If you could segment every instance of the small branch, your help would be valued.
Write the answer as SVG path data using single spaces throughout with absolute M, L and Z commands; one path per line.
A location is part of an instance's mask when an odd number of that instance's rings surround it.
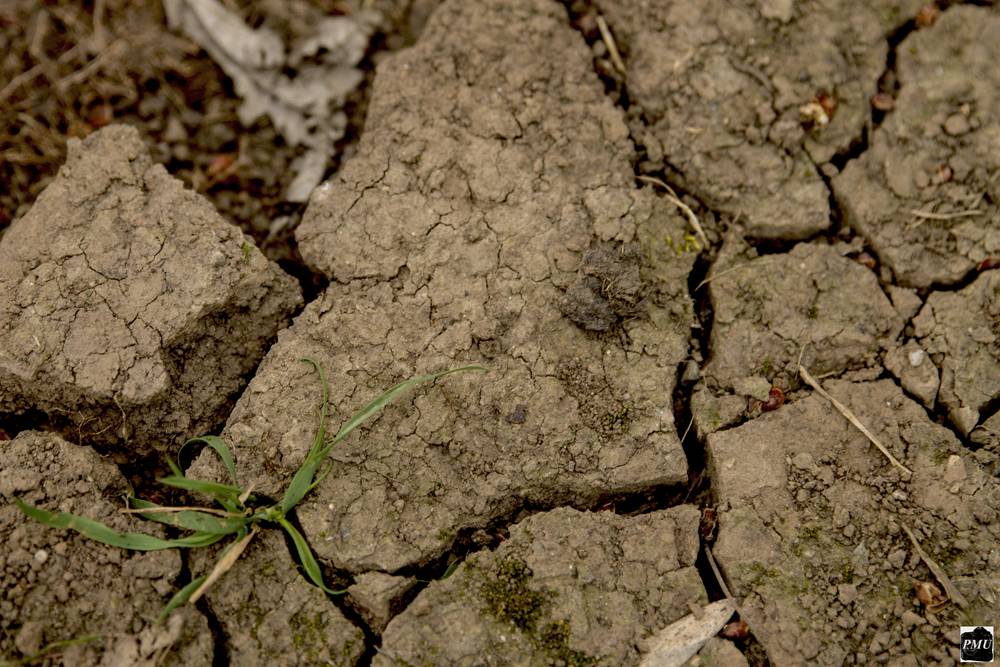
M 710 282 L 727 274 L 755 263 L 757 267 L 765 265 L 774 260 L 770 258 L 759 258 L 736 265 L 703 280 L 693 289 L 696 291 Z
M 615 40 L 603 16 L 597 15 L 596 22 L 602 38 L 608 50 L 612 63 L 621 74 L 626 74 L 626 68 L 618 50 Z
M 705 549 L 706 556 L 717 582 L 726 598 L 735 600 L 725 581 L 715 560 L 711 550 L 706 544 Z
M 189 602 L 193 604 L 226 572 L 233 566 L 258 531 L 256 524 L 247 535 L 230 546 L 216 563 L 214 568 L 208 576 L 189 598 Z
M 818 393 L 829 401 L 848 421 L 862 432 L 882 453 L 894 466 L 912 476 L 912 472 L 897 460 L 889 451 L 852 412 L 823 389 L 816 379 L 800 364 L 798 368 L 801 378 Z
M 681 200 L 676 193 L 667 183 L 660 179 L 643 175 L 639 175 L 637 179 L 651 184 L 658 185 L 667 191 L 666 198 L 683 212 L 706 250 L 710 248 L 710 244 L 697 216 L 692 209 Z
M 961 211 L 945 213 L 938 213 L 912 209 L 907 212 L 919 218 L 934 220 L 941 220 L 945 221 L 965 217 L 970 217 L 983 215 L 986 211 L 976 209 L 972 210 Z
M 915 550 L 937 579 L 942 585 L 949 597 L 962 607 L 967 607 L 969 603 L 953 583 L 941 566 L 940 566 L 923 550 L 911 529 L 901 522 L 900 523 L 903 529 L 906 533 L 913 545 Z

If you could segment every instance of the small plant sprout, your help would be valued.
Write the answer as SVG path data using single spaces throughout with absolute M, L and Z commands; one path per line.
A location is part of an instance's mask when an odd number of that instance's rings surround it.
M 225 442 L 217 436 L 203 436 L 187 441 L 178 452 L 179 459 L 188 445 L 201 443 L 209 447 L 220 459 L 228 474 L 231 484 L 188 478 L 174 461 L 167 459 L 172 473 L 159 480 L 164 485 L 205 495 L 214 501 L 216 507 L 166 507 L 134 497 L 128 499 L 128 512 L 138 514 L 145 519 L 190 532 L 181 538 L 165 539 L 141 533 L 120 533 L 102 523 L 85 517 L 64 512 L 51 512 L 31 505 L 16 497 L 15 503 L 26 516 L 48 526 L 74 530 L 87 537 L 111 546 L 138 551 L 148 551 L 172 548 L 206 547 L 227 538 L 232 540 L 221 552 L 213 568 L 209 573 L 196 577 L 173 596 L 160 614 L 160 622 L 184 602 L 196 602 L 236 561 L 257 533 L 264 527 L 279 527 L 287 533 L 295 546 L 299 562 L 311 582 L 328 594 L 342 594 L 347 591 L 332 590 L 324 584 L 320 567 L 305 538 L 288 519 L 288 515 L 304 497 L 322 481 L 331 469 L 327 459 L 333 448 L 358 427 L 407 390 L 457 372 L 486 369 L 473 365 L 408 379 L 382 393 L 348 419 L 332 439 L 327 440 L 326 429 L 328 386 L 323 368 L 313 359 L 303 358 L 318 374 L 322 386 L 319 424 L 311 446 L 302 464 L 292 478 L 279 503 L 263 507 L 255 505 L 251 488 L 243 489 L 238 483 L 234 458 Z

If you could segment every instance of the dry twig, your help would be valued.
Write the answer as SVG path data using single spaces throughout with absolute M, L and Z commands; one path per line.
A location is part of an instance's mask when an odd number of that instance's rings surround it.
M 915 535 L 909 527 L 901 523 L 903 529 L 906 533 L 913 545 L 915 550 L 937 579 L 942 585 L 949 597 L 962 607 L 967 607 L 969 603 L 950 579 L 946 573 L 921 547 Z
M 660 179 L 643 175 L 639 175 L 637 179 L 651 184 L 658 185 L 667 191 L 666 198 L 683 212 L 702 243 L 705 249 L 709 248 L 710 244 L 697 216 L 692 209 L 679 198 L 676 193 L 667 183 Z
M 619 72 L 624 75 L 626 73 L 626 69 L 617 47 L 615 40 L 603 16 L 596 16 L 596 22 L 602 38 L 608 50 L 612 63 Z
M 801 378 L 818 393 L 829 401 L 848 421 L 862 432 L 882 453 L 892 464 L 909 475 L 913 475 L 911 471 L 898 461 L 889 451 L 851 411 L 827 392 L 809 372 L 800 363 L 798 367 Z

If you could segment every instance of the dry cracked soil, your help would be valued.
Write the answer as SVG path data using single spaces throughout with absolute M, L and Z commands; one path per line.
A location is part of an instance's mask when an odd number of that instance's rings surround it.
M 371 3 L 385 15 L 347 155 L 293 218 L 294 236 L 259 237 L 275 209 L 258 203 L 251 221 L 233 213 L 232 193 L 194 187 L 184 173 L 171 174 L 154 128 L 114 123 L 68 141 L 64 165 L 17 210 L 0 238 L 0 660 L 6 664 L 125 665 L 675 665 L 644 660 L 663 629 L 728 596 L 739 615 L 684 665 L 956 665 L 962 626 L 1000 626 L 1000 75 L 1000 12 L 987 2 L 760 0 L 689 2 L 637 0 L 401 0 Z M 186 438 L 218 432 L 235 454 L 237 476 L 260 498 L 279 498 L 307 453 L 317 427 L 319 383 L 304 356 L 328 371 L 330 420 L 339 424 L 383 389 L 412 376 L 474 363 L 488 370 L 444 378 L 393 403 L 332 450 L 329 473 L 291 514 L 337 596 L 312 586 L 284 533 L 266 529 L 200 601 L 155 621 L 174 591 L 211 567 L 219 549 L 139 553 L 116 549 L 26 520 L 12 500 L 101 519 L 117 531 L 150 530 L 144 521 L 119 511 L 129 492 L 180 502 L 154 483 Z M 206 450 L 183 463 L 189 475 L 221 480 L 219 461 Z M 280 183 L 288 149 L 276 145 L 271 165 Z M 261 2 L 265 16 L 298 7 Z

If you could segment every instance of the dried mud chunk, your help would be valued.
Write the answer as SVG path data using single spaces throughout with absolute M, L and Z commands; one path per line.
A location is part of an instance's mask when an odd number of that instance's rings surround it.
M 899 379 L 902 386 L 905 390 L 920 400 L 927 407 L 933 410 L 940 385 L 940 379 L 938 369 L 922 347 L 914 341 L 909 341 L 903 346 L 894 349 L 887 354 L 884 361 L 886 369 Z
M 55 435 L 28 431 L 0 444 L 0 579 L 0 661 L 17 661 L 36 653 L 51 643 L 99 635 L 98 639 L 73 644 L 59 650 L 64 664 L 81 665 L 211 665 L 213 649 L 210 630 L 203 616 L 191 608 L 178 610 L 164 625 L 154 621 L 175 590 L 175 583 L 181 573 L 181 560 L 177 551 L 132 552 L 98 543 L 73 532 L 48 527 L 26 518 L 13 503 L 15 496 L 50 511 L 68 511 L 104 522 L 117 531 L 158 533 L 155 525 L 118 512 L 129 486 L 116 467 L 100 458 L 92 449 L 69 444 Z
M 956 283 L 966 276 L 979 262 L 1000 252 L 1000 115 L 997 94 L 1000 84 L 996 63 L 1000 55 L 1000 17 L 989 8 L 957 7 L 942 14 L 940 20 L 931 28 L 915 32 L 899 45 L 897 67 L 900 89 L 895 109 L 875 132 L 870 149 L 833 180 L 834 191 L 844 206 L 847 222 L 869 240 L 882 261 L 890 267 L 901 285 L 917 287 Z M 954 137 L 957 117 L 969 130 Z
M 511 537 L 495 550 L 475 553 L 448 579 L 433 583 L 388 625 L 375 665 L 412 664 L 474 664 L 485 655 L 501 664 L 638 665 L 638 646 L 652 633 L 690 613 L 689 603 L 705 604 L 708 600 L 696 569 L 698 509 L 688 505 L 629 518 L 608 513 L 586 513 L 564 508 L 531 517 L 511 527 Z
M 948 409 L 951 420 L 964 434 L 968 434 L 980 421 L 980 411 L 1000 397 L 1000 271 L 989 271 L 978 277 L 972 284 L 957 292 L 932 292 L 914 322 L 914 331 L 927 353 L 936 357 L 942 355 L 939 400 Z
M 858 647 L 869 647 L 864 660 L 912 659 L 921 641 L 930 646 L 948 646 L 947 632 L 965 618 L 988 618 L 995 614 L 996 582 L 989 579 L 989 560 L 1000 536 L 1000 498 L 989 476 L 948 429 L 930 421 L 922 407 L 905 397 L 890 380 L 868 383 L 828 382 L 827 390 L 852 411 L 912 473 L 912 477 L 895 469 L 869 441 L 822 397 L 813 394 L 729 431 L 710 434 L 707 440 L 709 466 L 719 500 L 718 537 L 713 551 L 741 603 L 741 612 L 775 664 L 841 665 L 851 660 Z M 963 610 L 953 603 L 936 612 L 938 623 L 920 625 L 919 633 L 898 619 L 904 610 L 913 609 L 913 581 L 934 581 L 933 575 L 914 553 L 902 526 L 915 530 L 922 547 L 942 566 L 970 604 Z
M 717 0 L 705 3 L 658 3 L 641 0 L 602 0 L 598 3 L 625 55 L 629 99 L 641 113 L 635 115 L 632 131 L 645 145 L 650 161 L 662 164 L 672 177 L 715 209 L 742 216 L 750 236 L 799 240 L 828 228 L 830 221 L 828 191 L 815 167 L 851 146 L 869 117 L 869 99 L 884 68 L 887 49 L 886 35 L 920 5 L 916 2 L 853 3 L 849 1 L 800 3 L 793 11 L 791 4 Z M 837 107 L 822 126 L 803 128 L 799 109 L 824 96 Z
M 584 329 L 599 331 L 608 330 L 620 320 L 640 313 L 639 305 L 643 295 L 643 284 L 641 276 L 639 250 L 633 246 L 616 248 L 611 244 L 603 243 L 597 245 L 585 254 L 576 279 L 568 288 L 565 296 L 560 303 L 560 308 L 564 314 Z
M 363 632 L 349 621 L 321 590 L 310 584 L 297 570 L 280 531 L 266 529 L 257 535 L 237 562 L 205 595 L 209 606 L 221 625 L 230 662 L 235 665 L 334 665 L 341 667 L 354 666 L 365 649 Z M 214 562 L 200 552 L 193 562 L 197 572 L 209 572 Z
M 349 596 L 348 603 L 356 608 L 375 633 L 381 634 L 397 610 L 403 599 L 417 582 L 413 577 L 394 576 L 379 572 L 369 572 L 357 576 L 353 585 L 348 588 Z
M 236 449 L 242 478 L 263 493 L 278 495 L 303 459 L 316 425 L 317 382 L 300 358 L 315 357 L 330 373 L 333 421 L 344 419 L 385 389 L 407 377 L 474 362 L 489 366 L 489 375 L 455 375 L 400 402 L 335 449 L 333 471 L 297 511 L 320 558 L 350 572 L 388 571 L 431 560 L 447 550 L 459 529 L 482 527 L 529 502 L 550 506 L 687 480 L 686 462 L 675 429 L 671 398 L 679 363 L 685 358 L 693 313 L 686 284 L 695 256 L 670 250 L 663 235 L 682 235 L 685 221 L 648 189 L 636 189 L 628 134 L 620 112 L 608 103 L 581 36 L 569 26 L 563 7 L 545 0 L 479 2 L 446 2 L 434 13 L 417 46 L 384 59 L 379 68 L 365 134 L 356 157 L 314 195 L 298 235 L 305 258 L 334 281 L 272 348 L 227 424 L 225 435 Z M 583 264 L 598 275 L 627 274 L 629 290 L 613 293 L 637 304 L 615 335 L 596 336 L 563 316 L 558 304 Z M 636 256 L 595 258 L 587 264 L 583 256 L 602 241 L 614 252 L 634 243 Z
M 712 355 L 705 374 L 723 388 L 732 388 L 756 374 L 772 381 L 781 374 L 788 379 L 797 377 L 796 364 L 803 346 L 807 346 L 801 361 L 815 374 L 876 367 L 880 353 L 892 344 L 902 328 L 902 320 L 880 288 L 874 274 L 862 266 L 843 257 L 832 246 L 800 244 L 786 254 L 770 255 L 749 260 L 724 252 L 725 259 L 717 262 L 709 288 L 715 314 L 711 338 Z
M 66 428 L 93 441 L 125 445 L 131 450 L 170 449 L 177 440 L 216 425 L 228 399 L 262 355 L 262 348 L 301 301 L 298 285 L 259 252 L 236 228 L 223 220 L 205 199 L 189 191 L 152 161 L 134 128 L 112 125 L 81 141 L 70 140 L 68 160 L 28 213 L 11 227 L 0 241 L 0 412 L 40 409 L 50 413 Z

